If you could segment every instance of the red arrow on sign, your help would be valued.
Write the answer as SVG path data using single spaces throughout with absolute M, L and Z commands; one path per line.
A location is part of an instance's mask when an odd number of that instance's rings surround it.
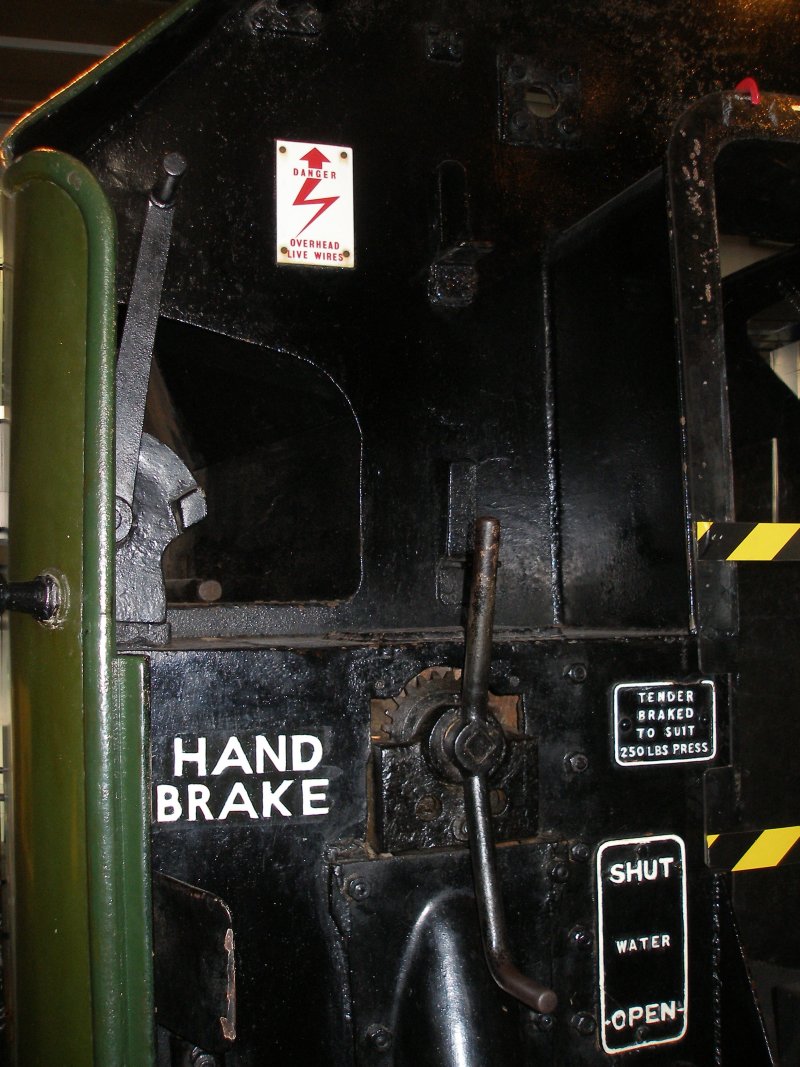
M 305 181 L 293 202 L 293 206 L 321 205 L 319 209 L 298 233 L 297 237 L 339 199 L 338 195 L 327 197 L 310 198 L 310 194 L 316 189 L 322 179 L 308 177 Z M 300 159 L 308 162 L 309 169 L 319 170 L 324 163 L 330 162 L 318 148 L 314 147 Z

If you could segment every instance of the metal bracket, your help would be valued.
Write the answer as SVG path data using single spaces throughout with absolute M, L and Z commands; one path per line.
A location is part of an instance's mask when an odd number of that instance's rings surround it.
M 578 68 L 571 64 L 565 64 L 555 69 L 531 57 L 514 54 L 506 54 L 498 56 L 499 94 L 499 132 L 501 141 L 514 145 L 523 145 L 544 148 L 574 149 L 580 145 L 582 96 Z

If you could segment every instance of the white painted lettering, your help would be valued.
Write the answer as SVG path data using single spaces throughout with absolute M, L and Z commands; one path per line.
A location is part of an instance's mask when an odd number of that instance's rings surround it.
M 311 770 L 318 766 L 321 761 L 323 752 L 322 745 L 319 739 L 311 735 L 292 735 L 292 768 L 295 772 Z M 311 752 L 307 759 L 303 757 L 303 748 L 311 748 Z
M 178 820 L 182 814 L 182 807 L 179 800 L 178 788 L 168 785 L 158 785 L 156 790 L 157 804 L 157 822 L 172 822 Z
M 325 815 L 331 810 L 326 803 L 327 797 L 325 792 L 320 790 L 326 790 L 329 784 L 329 779 L 304 779 L 302 783 L 302 815 Z
M 281 781 L 275 789 L 270 782 L 266 781 L 262 783 L 262 815 L 265 819 L 271 817 L 273 809 L 279 814 L 285 817 L 291 816 L 291 812 L 280 799 L 293 782 L 293 779 Z
M 205 737 L 197 737 L 197 749 L 194 753 L 185 751 L 183 738 L 175 737 L 173 741 L 174 761 L 173 777 L 183 777 L 183 764 L 188 763 L 196 765 L 198 776 L 207 776 L 207 758 L 206 754 L 207 744 Z
M 253 775 L 253 769 L 245 754 L 240 742 L 236 736 L 231 736 L 217 762 L 211 772 L 212 776 L 217 775 L 230 768 L 237 768 L 249 775 Z
M 202 784 L 189 784 L 187 792 L 187 817 L 189 821 L 198 821 L 198 812 L 201 812 L 205 820 L 209 821 L 213 820 L 213 816 L 208 806 L 208 802 L 210 799 L 210 789 L 206 786 Z
M 261 774 L 265 773 L 265 758 L 269 760 L 275 770 L 282 772 L 287 771 L 287 740 L 285 735 L 279 735 L 277 743 L 277 753 L 264 735 L 256 735 L 255 744 L 256 773 Z
M 662 950 L 670 947 L 670 935 L 663 933 L 627 937 L 620 939 L 615 939 L 615 945 L 617 952 L 621 955 L 637 953 L 641 951 L 649 951 Z
M 644 1005 L 631 1005 L 624 1009 L 617 1009 L 607 1021 L 616 1031 L 623 1031 L 626 1027 L 633 1029 L 643 1021 L 649 1024 L 653 1025 L 676 1020 L 678 1014 L 683 1014 L 684 1008 L 680 1002 L 673 1000 L 668 1002 L 655 1002 Z
M 626 880 L 624 867 L 622 863 L 616 863 L 611 865 L 609 872 L 610 881 L 614 884 L 623 884 Z
M 238 812 L 245 813 L 252 819 L 258 819 L 258 814 L 242 783 L 235 783 L 232 787 L 223 807 L 218 817 L 220 821 L 226 820 L 230 814 Z
M 608 876 L 610 882 L 616 885 L 634 882 L 654 881 L 662 877 L 666 879 L 670 877 L 672 864 L 676 861 L 674 857 L 660 857 L 655 859 L 643 859 L 612 864 L 609 868 Z

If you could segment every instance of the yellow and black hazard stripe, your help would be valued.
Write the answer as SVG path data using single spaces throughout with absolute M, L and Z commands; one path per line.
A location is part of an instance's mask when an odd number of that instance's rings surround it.
M 760 830 L 706 835 L 707 865 L 715 869 L 739 872 L 800 863 L 800 826 L 788 826 Z
M 722 560 L 734 562 L 759 561 L 800 561 L 800 523 L 752 523 L 700 521 L 695 524 L 698 557 L 703 560 Z

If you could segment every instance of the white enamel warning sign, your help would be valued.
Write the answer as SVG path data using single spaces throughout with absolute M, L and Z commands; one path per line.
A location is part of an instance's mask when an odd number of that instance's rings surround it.
M 353 268 L 355 264 L 353 205 L 353 151 L 351 147 L 278 140 L 276 144 L 276 259 L 278 263 L 305 266 Z

